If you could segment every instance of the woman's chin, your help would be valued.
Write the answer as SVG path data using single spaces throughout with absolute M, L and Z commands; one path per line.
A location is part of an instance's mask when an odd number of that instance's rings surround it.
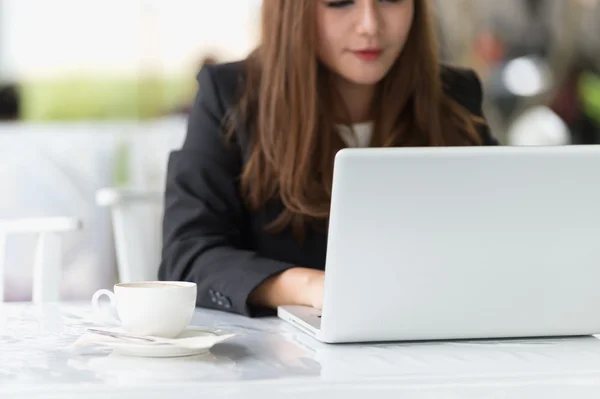
M 340 71 L 343 73 L 340 73 L 341 77 L 348 82 L 357 85 L 363 85 L 367 86 L 371 85 L 375 85 L 381 81 L 385 76 L 388 71 L 384 68 L 378 68 L 374 66 L 373 67 L 361 68 L 361 70 L 353 71 Z

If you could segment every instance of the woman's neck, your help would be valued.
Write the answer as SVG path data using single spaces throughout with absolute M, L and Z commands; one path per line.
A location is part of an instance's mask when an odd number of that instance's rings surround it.
M 341 99 L 345 109 L 338 110 L 338 115 L 344 123 L 352 124 L 368 122 L 372 119 L 371 110 L 371 105 L 374 97 L 375 89 L 375 85 L 360 85 L 349 82 L 342 78 L 338 78 L 335 83 L 335 87 Z

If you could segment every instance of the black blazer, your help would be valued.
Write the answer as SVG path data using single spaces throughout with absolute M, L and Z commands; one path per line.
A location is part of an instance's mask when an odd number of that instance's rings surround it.
M 189 119 L 187 134 L 182 149 L 174 152 L 169 157 L 164 208 L 162 260 L 159 271 L 160 280 L 190 281 L 198 284 L 197 305 L 251 316 L 271 313 L 263 309 L 254 309 L 247 305 L 248 295 L 262 282 L 269 277 L 296 266 L 324 270 L 327 235 L 321 232 L 307 229 L 305 242 L 301 246 L 288 231 L 275 235 L 265 232 L 264 228 L 279 215 L 284 206 L 277 200 L 257 212 L 251 212 L 244 205 L 240 196 L 239 179 L 248 151 L 248 133 L 242 130 L 236 131 L 237 141 L 233 144 L 226 143 L 222 133 L 222 120 L 236 102 L 243 65 L 239 63 L 205 66 L 198 75 L 199 91 Z M 445 90 L 473 114 L 482 116 L 482 89 L 478 78 L 471 70 L 443 67 L 442 74 Z M 496 141 L 485 125 L 480 130 L 484 145 L 497 145 Z

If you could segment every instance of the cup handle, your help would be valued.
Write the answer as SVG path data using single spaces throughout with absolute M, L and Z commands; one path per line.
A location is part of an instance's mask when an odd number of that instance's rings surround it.
M 111 290 L 101 289 L 94 293 L 92 298 L 92 302 L 93 314 L 98 317 L 100 317 L 104 313 L 99 305 L 99 301 L 102 296 L 107 296 L 110 301 L 110 306 L 112 311 L 116 311 L 116 296 Z M 111 315 L 103 315 L 102 317 L 105 322 L 109 322 L 113 324 L 120 325 L 121 323 L 118 319 Z

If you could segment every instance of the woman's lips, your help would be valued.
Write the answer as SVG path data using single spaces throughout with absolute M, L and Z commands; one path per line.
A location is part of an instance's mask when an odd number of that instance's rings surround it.
M 361 50 L 357 50 L 352 52 L 359 58 L 365 61 L 373 61 L 377 59 L 381 56 L 383 50 L 379 49 L 365 49 Z

